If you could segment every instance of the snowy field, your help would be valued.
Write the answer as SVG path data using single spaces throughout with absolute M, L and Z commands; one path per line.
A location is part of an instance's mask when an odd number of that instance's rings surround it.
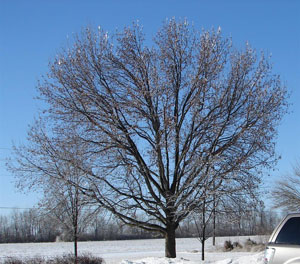
M 193 264 L 198 263 L 233 264 L 262 264 L 263 252 L 249 252 L 241 251 L 223 252 L 224 241 L 229 240 L 233 242 L 238 242 L 243 245 L 249 236 L 245 237 L 229 237 L 217 238 L 216 243 L 216 247 L 213 248 L 211 239 L 206 240 L 206 258 L 205 262 L 201 262 L 201 243 L 195 238 L 180 238 L 176 240 L 177 256 L 176 260 L 164 259 L 164 239 L 141 240 L 86 242 L 80 242 L 78 246 L 79 253 L 89 253 L 103 258 L 106 264 L 173 264 Z M 20 258 L 37 256 L 47 258 L 72 253 L 73 247 L 73 243 L 65 242 L 58 242 L 54 243 L 37 243 L 15 244 L 0 244 L 0 260 L 9 257 L 20 257 Z M 249 237 L 253 240 L 259 243 L 265 243 L 268 237 Z

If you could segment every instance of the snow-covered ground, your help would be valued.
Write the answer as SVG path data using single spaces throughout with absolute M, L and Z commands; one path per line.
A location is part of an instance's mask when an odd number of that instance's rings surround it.
M 216 247 L 213 247 L 211 239 L 206 240 L 205 262 L 201 262 L 201 243 L 195 238 L 180 238 L 176 240 L 177 255 L 177 259 L 168 259 L 164 258 L 164 239 L 143 240 L 111 241 L 89 242 L 80 242 L 78 246 L 79 253 L 89 253 L 103 258 L 107 264 L 186 264 L 204 263 L 225 264 L 262 264 L 263 252 L 249 252 L 241 251 L 222 252 L 224 241 L 229 240 L 243 244 L 249 237 L 224 237 L 216 239 Z M 7 257 L 29 257 L 38 256 L 47 258 L 72 253 L 73 249 L 73 243 L 61 242 L 55 243 L 37 243 L 15 244 L 0 244 L 0 261 Z M 265 243 L 268 237 L 250 237 L 253 240 L 259 243 Z

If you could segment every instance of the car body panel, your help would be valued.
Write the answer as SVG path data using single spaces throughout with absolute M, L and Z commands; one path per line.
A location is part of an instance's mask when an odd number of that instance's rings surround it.
M 268 263 L 277 264 L 300 264 L 300 245 L 288 245 L 272 244 L 268 244 L 268 248 L 273 248 L 275 249 L 275 253 L 273 259 L 273 261 Z
M 278 225 L 274 230 L 270 238 L 266 249 L 275 249 L 274 255 L 270 261 L 265 261 L 266 264 L 300 264 L 300 238 L 298 235 L 300 231 L 300 224 L 296 224 L 300 222 L 300 213 L 293 213 L 295 214 L 290 214 L 285 217 Z M 297 231 L 293 233 L 293 227 L 295 230 L 295 226 Z M 290 238 L 293 244 L 289 243 Z

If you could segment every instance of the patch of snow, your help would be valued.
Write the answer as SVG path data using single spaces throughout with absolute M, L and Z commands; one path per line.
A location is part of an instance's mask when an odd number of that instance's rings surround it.
M 212 240 L 208 239 L 206 242 L 205 262 L 201 262 L 201 245 L 198 239 L 194 238 L 182 238 L 176 239 L 177 259 L 172 259 L 164 258 L 164 239 L 140 240 L 114 241 L 82 242 L 78 242 L 78 248 L 79 254 L 88 253 L 104 259 L 106 264 L 196 264 L 258 264 L 262 264 L 263 253 L 244 252 L 240 251 L 223 252 L 222 249 L 225 241 L 229 240 L 243 244 L 250 238 L 258 243 L 267 241 L 267 237 L 226 237 L 216 239 L 216 246 L 212 246 Z M 29 243 L 7 244 L 0 244 L 0 261 L 9 257 L 17 257 L 22 258 L 38 256 L 45 258 L 51 258 L 55 256 L 59 256 L 72 253 L 73 251 L 73 242 L 58 242 L 56 243 Z
M 135 261 L 125 260 L 122 261 L 121 264 L 201 264 L 253 264 L 262 264 L 263 262 L 263 254 L 262 252 L 249 256 L 240 257 L 234 258 L 226 258 L 227 253 L 223 253 L 225 258 L 225 259 L 218 261 L 204 261 L 204 262 L 197 260 L 199 261 L 192 261 L 188 259 L 180 258 L 172 259 L 151 257 L 138 260 Z
M 140 260 L 134 261 L 124 260 L 120 263 L 123 264 L 184 264 L 188 263 L 190 264 L 195 263 L 188 260 L 180 258 L 172 259 L 165 258 L 161 258 L 149 257 L 150 258 L 145 258 Z

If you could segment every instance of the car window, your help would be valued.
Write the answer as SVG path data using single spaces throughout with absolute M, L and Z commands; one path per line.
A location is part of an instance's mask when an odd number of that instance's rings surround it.
M 290 218 L 284 225 L 280 231 L 276 239 L 275 243 L 282 244 L 293 244 L 300 245 L 300 217 L 292 217 L 294 218 Z

